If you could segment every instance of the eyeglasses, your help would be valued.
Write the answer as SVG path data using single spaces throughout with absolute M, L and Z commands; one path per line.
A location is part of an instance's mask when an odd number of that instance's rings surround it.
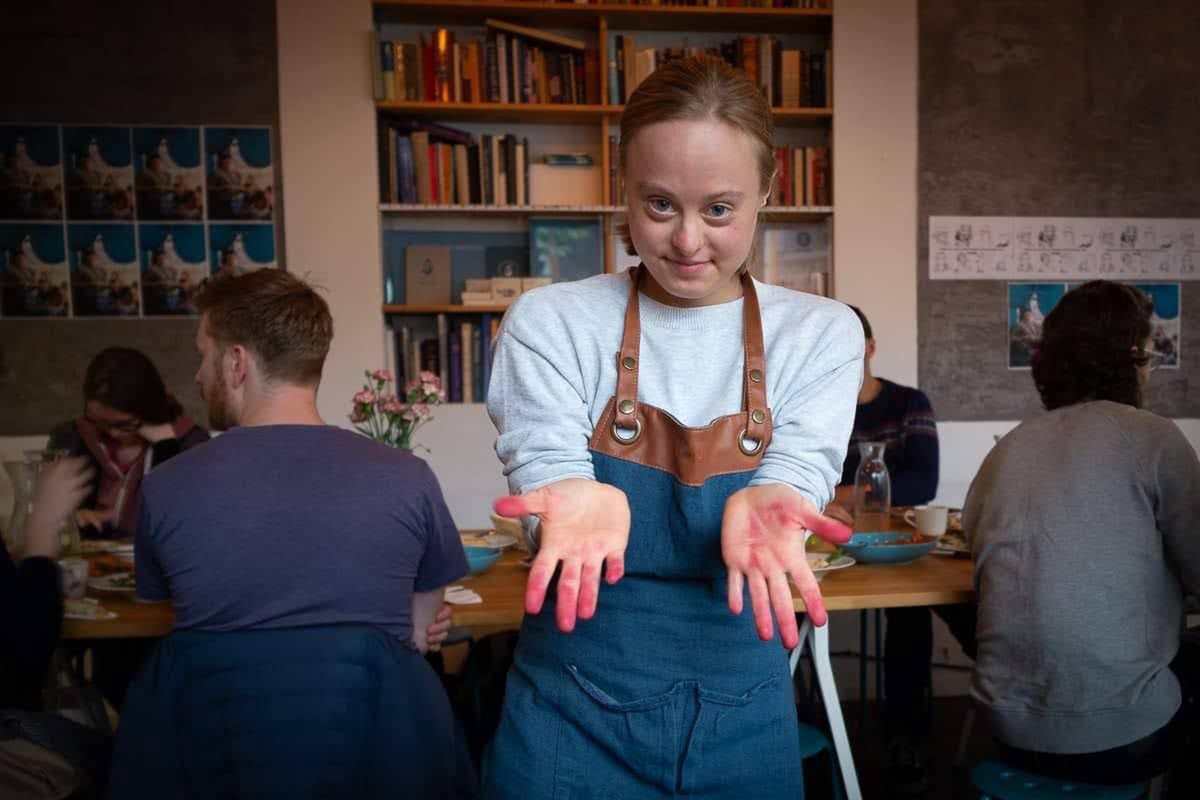
M 142 426 L 142 421 L 136 418 L 114 421 L 97 419 L 89 416 L 84 416 L 86 420 L 100 429 L 131 433 L 137 432 Z
M 1132 352 L 1137 356 L 1143 357 L 1148 360 L 1146 365 L 1151 372 L 1155 371 L 1161 363 L 1161 356 L 1157 352 L 1150 348 L 1142 347 L 1133 347 Z

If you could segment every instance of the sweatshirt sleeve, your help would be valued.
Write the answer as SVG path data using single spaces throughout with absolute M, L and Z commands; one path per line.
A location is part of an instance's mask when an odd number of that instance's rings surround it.
M 1197 533 L 1196 522 L 1200 517 L 1200 462 L 1195 451 L 1184 435 L 1171 420 L 1161 420 L 1169 429 L 1159 440 L 1159 445 L 1148 456 L 1149 478 L 1157 487 L 1157 503 L 1155 514 L 1157 526 L 1164 538 L 1165 547 L 1172 561 L 1176 565 L 1185 588 L 1189 593 L 1200 594 L 1200 537 Z
M 517 495 L 566 478 L 594 479 L 595 475 L 588 446 L 592 427 L 580 359 L 561 313 L 555 310 L 550 292 L 540 289 L 519 298 L 508 311 L 496 340 L 486 406 L 499 435 L 495 446 L 511 491 Z
M 775 372 L 768 361 L 768 377 L 781 382 L 772 410 L 774 428 L 771 442 L 750 484 L 781 483 L 792 486 L 821 510 L 833 498 L 833 490 L 840 477 L 854 421 L 858 392 L 862 382 L 864 346 L 862 326 L 847 306 L 831 303 L 828 318 L 818 330 L 815 343 L 810 347 L 785 348 L 788 356 L 780 360 L 781 368 Z M 778 353 L 778 343 L 770 349 Z
M 894 505 L 905 506 L 915 505 L 929 502 L 936 496 L 939 476 L 939 443 L 933 410 L 926 394 L 913 388 L 905 411 L 902 428 L 903 452 L 900 464 L 892 478 L 892 501 Z

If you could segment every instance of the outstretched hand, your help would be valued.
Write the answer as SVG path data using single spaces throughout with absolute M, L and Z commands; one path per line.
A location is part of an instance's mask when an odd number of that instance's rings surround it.
M 773 636 L 772 609 L 785 647 L 794 648 L 798 643 L 798 633 L 788 575 L 795 584 L 815 625 L 824 625 L 827 619 L 819 587 L 805 556 L 805 530 L 833 543 L 844 543 L 852 533 L 845 525 L 819 512 L 812 503 L 790 487 L 779 484 L 748 486 L 734 494 L 726 502 L 722 524 L 721 547 L 728 574 L 728 603 L 733 614 L 740 614 L 743 608 L 743 587 L 748 583 L 756 626 L 760 638 L 767 641 Z
M 556 622 L 561 632 L 573 631 L 576 619 L 590 619 L 594 614 L 597 606 L 602 563 L 607 583 L 615 584 L 624 574 L 624 554 L 628 543 L 631 517 L 627 497 L 615 487 L 592 480 L 573 478 L 563 480 L 521 495 L 504 497 L 495 501 L 494 510 L 502 516 L 515 517 L 535 515 L 540 518 L 540 547 L 531 567 L 525 595 L 526 613 L 536 614 L 541 611 L 549 584 L 561 562 L 557 594 Z

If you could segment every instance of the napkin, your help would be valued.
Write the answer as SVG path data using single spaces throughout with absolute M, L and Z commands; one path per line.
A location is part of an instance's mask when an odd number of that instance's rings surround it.
M 482 599 L 480 595 L 474 591 L 460 585 L 452 585 L 446 590 L 445 597 L 445 601 L 450 604 L 458 605 L 477 604 L 482 603 Z
M 105 620 L 117 617 L 116 613 L 104 608 L 93 598 L 83 598 L 79 599 L 67 599 L 64 603 L 64 618 L 86 620 Z

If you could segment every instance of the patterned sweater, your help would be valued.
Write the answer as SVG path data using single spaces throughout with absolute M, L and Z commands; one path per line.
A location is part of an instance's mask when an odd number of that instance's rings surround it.
M 841 484 L 853 486 L 860 461 L 859 442 L 886 442 L 885 459 L 891 481 L 893 505 L 906 506 L 927 503 L 936 496 L 939 472 L 939 446 L 934 415 L 928 398 L 920 390 L 881 379 L 882 389 L 876 398 L 857 407 L 853 431 L 842 473 Z

